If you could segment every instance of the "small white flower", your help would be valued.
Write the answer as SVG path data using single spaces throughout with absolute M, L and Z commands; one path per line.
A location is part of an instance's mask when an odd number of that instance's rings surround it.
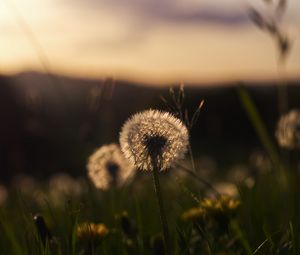
M 111 144 L 109 145 L 105 145 L 101 147 L 92 154 L 89 158 L 87 166 L 88 175 L 96 187 L 100 189 L 107 189 L 111 186 L 121 186 L 127 179 L 133 175 L 134 170 L 130 163 L 125 159 L 118 145 L 116 144 Z
M 285 148 L 291 149 L 300 148 L 300 112 L 297 110 L 293 110 L 288 113 L 287 114 L 282 116 L 279 121 L 277 126 L 276 135 L 279 145 Z
M 120 134 L 120 141 L 121 149 L 125 156 L 125 157 L 129 159 L 133 165 L 140 169 L 147 170 L 153 170 L 153 161 L 154 159 L 159 166 L 160 170 L 167 170 L 175 161 L 183 158 L 187 149 L 189 141 L 189 137 L 187 128 L 180 120 L 169 113 L 156 110 L 146 110 L 146 111 L 133 115 L 124 125 Z

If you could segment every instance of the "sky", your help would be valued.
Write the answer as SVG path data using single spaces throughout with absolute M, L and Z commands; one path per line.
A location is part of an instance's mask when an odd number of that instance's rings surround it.
M 276 44 L 268 34 L 257 28 L 249 18 L 248 11 L 253 6 L 269 19 L 273 17 L 273 6 L 261 0 L 94 0 L 0 0 L 0 73 L 9 74 L 25 71 L 45 71 L 45 67 L 49 71 L 66 75 L 95 78 L 112 77 L 147 83 L 161 84 L 179 82 L 218 82 L 230 80 L 273 79 L 278 76 L 277 53 Z M 282 29 L 289 37 L 292 43 L 291 51 L 286 62 L 286 75 L 299 78 L 300 67 L 300 0 L 290 0 L 283 17 L 278 21 Z

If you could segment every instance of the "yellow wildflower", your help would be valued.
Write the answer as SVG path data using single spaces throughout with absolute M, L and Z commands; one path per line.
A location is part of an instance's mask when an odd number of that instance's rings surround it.
M 216 199 L 217 200 L 209 199 L 204 199 L 200 204 L 201 207 L 205 209 L 208 213 L 210 212 L 214 214 L 215 213 L 220 213 L 229 214 L 234 213 L 239 206 L 240 204 L 240 200 L 224 195 L 223 195 Z
M 187 221 L 191 220 L 192 221 L 199 220 L 204 218 L 206 213 L 204 209 L 199 207 L 194 207 L 184 212 L 181 217 L 183 219 L 181 220 Z
M 100 240 L 104 238 L 109 232 L 108 228 L 103 224 L 98 224 L 86 222 L 83 223 L 78 225 L 77 228 L 77 237 L 80 239 L 98 239 Z

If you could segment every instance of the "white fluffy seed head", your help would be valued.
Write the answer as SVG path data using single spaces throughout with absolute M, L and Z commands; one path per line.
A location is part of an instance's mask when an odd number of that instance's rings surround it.
M 94 152 L 89 158 L 87 166 L 88 175 L 91 180 L 98 189 L 102 189 L 104 190 L 109 188 L 112 186 L 122 186 L 127 179 L 133 176 L 134 170 L 132 166 L 125 158 L 117 144 L 111 144 L 109 145 L 104 145 Z
M 181 120 L 169 113 L 150 109 L 132 116 L 123 126 L 120 135 L 120 141 L 121 149 L 125 156 L 136 168 L 144 170 L 153 170 L 153 158 L 158 161 L 160 170 L 166 170 L 176 161 L 182 159 L 186 153 L 189 142 L 188 130 Z
M 276 135 L 279 145 L 285 148 L 291 149 L 300 148 L 300 111 L 296 110 L 293 110 L 281 117 L 277 125 Z

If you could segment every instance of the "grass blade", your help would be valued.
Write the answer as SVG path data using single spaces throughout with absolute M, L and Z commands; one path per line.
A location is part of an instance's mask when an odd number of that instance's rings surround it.
M 279 154 L 269 135 L 267 130 L 261 117 L 251 97 L 245 87 L 241 86 L 238 87 L 238 92 L 239 98 L 248 115 L 255 130 L 261 142 L 269 155 L 271 159 L 274 164 L 279 170 L 283 168 L 280 158 Z

